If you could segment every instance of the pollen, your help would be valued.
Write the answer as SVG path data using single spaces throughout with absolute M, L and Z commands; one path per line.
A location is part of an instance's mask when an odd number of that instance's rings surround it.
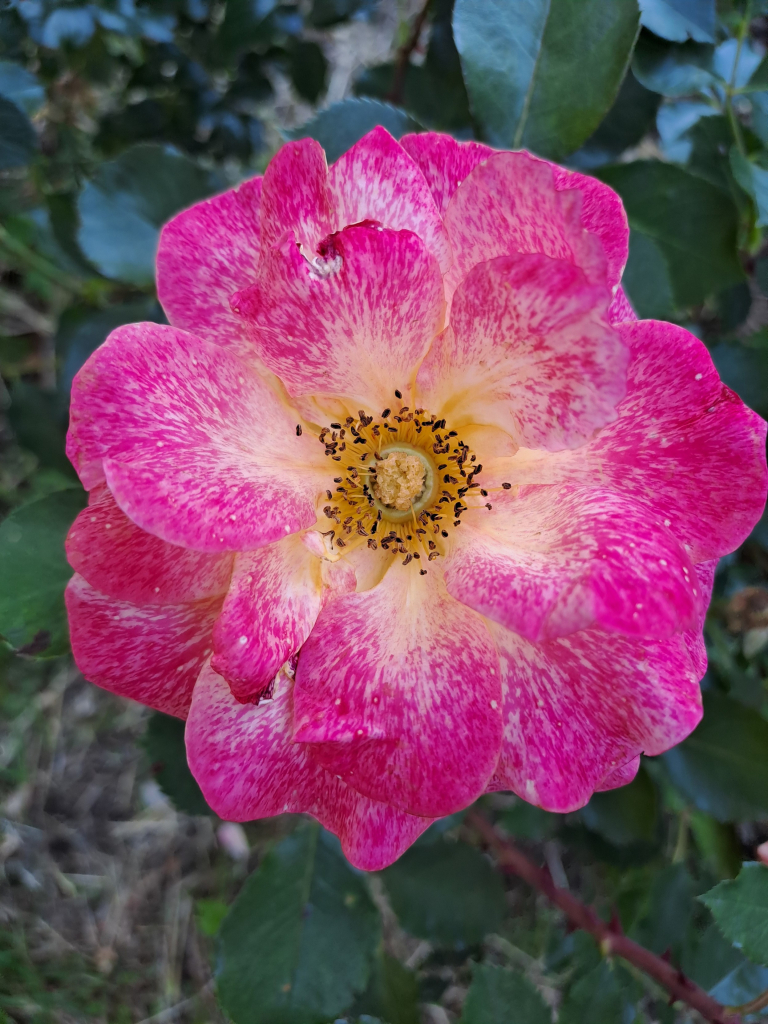
M 322 512 L 330 528 L 322 533 L 325 543 L 339 558 L 362 546 L 416 568 L 421 576 L 427 574 L 427 566 L 445 554 L 451 529 L 461 524 L 461 516 L 470 508 L 489 508 L 479 497 L 488 495 L 477 481 L 483 467 L 456 431 L 446 428 L 446 421 L 423 410 L 398 404 L 393 408 L 385 408 L 378 418 L 362 410 L 319 430 L 318 439 L 332 463 L 327 486 L 322 493 Z M 401 400 L 402 392 L 394 391 L 395 398 Z
M 376 478 L 372 486 L 372 491 L 382 504 L 403 511 L 410 509 L 414 501 L 423 493 L 426 474 L 424 462 L 416 455 L 409 454 L 403 451 L 392 451 L 378 464 Z

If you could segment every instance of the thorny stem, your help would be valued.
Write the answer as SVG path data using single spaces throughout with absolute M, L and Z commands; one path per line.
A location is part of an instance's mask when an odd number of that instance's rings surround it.
M 410 34 L 407 40 L 399 49 L 395 66 L 392 87 L 387 97 L 390 102 L 397 105 L 402 104 L 405 82 L 410 58 L 419 41 L 432 0 L 425 0 L 422 8 L 416 17 Z
M 624 935 L 616 918 L 609 923 L 603 921 L 591 907 L 583 903 L 568 890 L 557 888 L 548 870 L 537 866 L 509 840 L 501 835 L 482 813 L 472 809 L 467 816 L 467 822 L 474 827 L 493 852 L 502 869 L 517 876 L 542 893 L 563 912 L 570 924 L 591 934 L 598 944 L 604 956 L 614 955 L 622 958 L 651 977 L 669 993 L 672 1001 L 681 1001 L 696 1010 L 711 1024 L 740 1024 L 743 1007 L 732 1009 L 723 1006 L 666 960 L 646 949 Z

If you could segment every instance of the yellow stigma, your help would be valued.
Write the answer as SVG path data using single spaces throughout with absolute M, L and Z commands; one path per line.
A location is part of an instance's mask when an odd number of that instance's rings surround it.
M 483 500 L 489 495 L 476 480 L 483 468 L 455 430 L 447 430 L 445 421 L 418 409 L 401 408 L 396 413 L 387 407 L 377 422 L 363 411 L 321 430 L 318 438 L 331 462 L 337 464 L 331 484 L 324 494 L 328 502 L 323 508 L 324 516 L 335 525 L 323 534 L 341 554 L 361 544 L 403 557 L 403 563 L 417 565 L 421 574 L 427 573 L 426 565 L 444 554 L 450 528 L 460 527 L 461 515 L 470 507 L 492 506 Z
M 372 486 L 373 493 L 383 506 L 401 511 L 408 511 L 414 502 L 423 492 L 426 473 L 426 466 L 419 456 L 400 450 L 390 451 L 377 468 L 376 479 Z

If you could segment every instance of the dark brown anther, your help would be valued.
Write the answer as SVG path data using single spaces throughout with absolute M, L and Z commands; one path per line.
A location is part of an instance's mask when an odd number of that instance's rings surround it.
M 377 549 L 377 541 L 373 538 L 372 537 L 368 539 L 367 544 L 368 548 L 375 550 Z
M 485 506 L 488 510 L 491 510 L 492 508 L 492 504 L 490 503 L 486 503 Z
M 488 491 L 484 489 L 480 488 L 480 493 L 483 497 L 487 497 L 488 495 Z
M 391 412 L 390 408 L 386 408 L 382 413 L 381 415 L 382 419 L 386 419 L 390 414 Z
M 402 399 L 402 394 L 399 390 L 395 390 L 394 394 L 398 399 Z
M 326 491 L 326 495 L 329 501 L 332 500 L 333 496 L 332 492 L 328 489 Z
M 434 541 L 430 540 L 428 542 L 428 546 L 431 552 L 432 551 L 436 549 L 436 545 Z
M 343 539 L 340 538 L 336 540 L 336 542 L 337 546 L 342 548 L 346 546 L 346 545 Z
M 354 418 L 350 416 L 348 416 L 345 421 L 345 424 L 348 426 L 354 422 Z
M 425 569 L 420 569 L 419 572 L 422 576 L 427 574 L 427 570 Z
M 296 435 L 301 437 L 302 433 L 302 427 L 299 423 L 296 427 Z
M 341 462 L 342 460 L 341 455 L 335 455 L 331 456 L 333 461 Z
M 512 486 L 511 483 L 507 482 L 503 482 L 501 486 L 502 486 L 502 488 L 506 490 L 510 490 Z
M 341 429 L 341 424 L 337 422 L 334 422 L 330 424 L 331 428 L 337 430 Z
M 404 559 L 402 563 L 404 565 L 408 565 L 413 559 L 413 555 L 409 553 L 408 553 Z
M 432 551 L 428 557 L 428 561 L 432 561 L 438 557 L 439 557 L 439 553 L 438 551 L 434 551 L 433 553 Z
M 421 557 L 419 552 L 414 552 L 413 555 L 414 559 L 420 559 L 420 557 Z
M 448 532 L 442 529 L 441 534 L 444 538 L 447 538 L 448 536 Z

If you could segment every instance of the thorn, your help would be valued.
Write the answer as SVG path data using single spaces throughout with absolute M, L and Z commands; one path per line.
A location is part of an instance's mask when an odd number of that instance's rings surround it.
M 623 931 L 622 924 L 615 904 L 612 908 L 610 920 L 608 926 L 611 932 L 617 935 L 622 935 Z

